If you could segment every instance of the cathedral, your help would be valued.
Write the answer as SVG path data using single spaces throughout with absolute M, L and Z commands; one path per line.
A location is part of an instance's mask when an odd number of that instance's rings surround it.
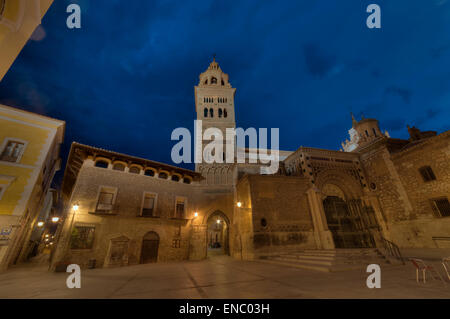
M 414 127 L 408 127 L 410 138 L 406 140 L 393 138 L 381 130 L 377 120 L 368 118 L 356 119 L 352 115 L 349 139 L 344 142 L 340 151 L 301 147 L 295 151 L 279 151 L 279 170 L 274 174 L 261 174 L 261 162 L 231 163 L 197 163 L 194 171 L 167 164 L 73 142 L 67 162 L 61 191 L 64 202 L 64 223 L 58 234 L 58 243 L 52 257 L 52 268 L 64 270 L 67 265 L 74 263 L 84 267 L 116 267 L 144 263 L 189 260 L 199 260 L 218 255 L 226 255 L 245 260 L 263 260 L 290 251 L 325 251 L 379 249 L 389 247 L 391 251 L 406 248 L 450 248 L 450 206 L 449 202 L 450 178 L 450 133 L 423 132 Z M 202 120 L 202 130 L 212 127 L 225 131 L 236 126 L 234 97 L 236 89 L 231 86 L 228 76 L 214 59 L 205 72 L 200 74 L 198 84 L 194 87 L 196 119 Z M 259 150 L 245 148 L 246 159 L 250 158 Z M 235 143 L 231 140 L 224 140 L 224 146 Z

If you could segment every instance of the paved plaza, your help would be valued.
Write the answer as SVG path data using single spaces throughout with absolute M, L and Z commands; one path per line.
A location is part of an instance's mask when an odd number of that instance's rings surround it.
M 48 272 L 45 267 L 21 266 L 0 274 L 0 298 L 450 298 L 450 283 L 446 284 L 430 278 L 428 282 L 418 284 L 415 279 L 415 270 L 412 265 L 381 267 L 381 289 L 369 289 L 366 285 L 367 273 L 363 270 L 328 273 L 312 271 L 252 261 L 240 261 L 227 257 L 220 256 L 197 262 L 163 263 L 149 264 L 118 268 L 82 270 L 81 289 L 70 289 L 66 287 L 66 279 L 69 274 Z

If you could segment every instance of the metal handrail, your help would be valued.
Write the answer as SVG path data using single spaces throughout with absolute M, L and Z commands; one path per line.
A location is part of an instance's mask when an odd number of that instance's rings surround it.
M 402 262 L 403 266 L 405 263 L 405 262 L 401 254 L 399 247 L 394 243 L 382 237 L 381 238 L 385 250 L 390 256 L 394 257 Z

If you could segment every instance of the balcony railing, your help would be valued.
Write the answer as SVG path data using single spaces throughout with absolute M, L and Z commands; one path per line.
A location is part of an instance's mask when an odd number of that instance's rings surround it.
M 404 260 L 401 254 L 399 247 L 394 243 L 382 237 L 381 236 L 381 240 L 383 244 L 383 247 L 387 255 L 388 254 L 390 256 L 395 258 L 402 262 L 403 266 L 405 264 Z

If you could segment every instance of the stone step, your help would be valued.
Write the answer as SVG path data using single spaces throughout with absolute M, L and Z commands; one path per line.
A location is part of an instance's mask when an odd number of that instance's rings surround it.
M 268 256 L 260 259 L 266 262 L 287 266 L 306 269 L 330 272 L 358 269 L 365 269 L 370 264 L 392 264 L 389 259 L 384 256 L 376 249 L 338 249 L 334 250 L 300 250 L 296 252 L 289 252 Z
M 334 260 L 323 260 L 309 259 L 305 259 L 289 258 L 284 256 L 281 256 L 277 257 L 271 257 L 270 260 L 284 261 L 289 262 L 298 263 L 313 264 L 320 265 L 331 266 L 334 262 Z
M 294 262 L 280 261 L 269 259 L 261 259 L 257 261 L 260 262 L 271 264 L 286 266 L 291 267 L 304 269 L 311 270 L 326 272 L 330 272 L 329 267 L 325 266 L 313 265 L 305 264 Z

